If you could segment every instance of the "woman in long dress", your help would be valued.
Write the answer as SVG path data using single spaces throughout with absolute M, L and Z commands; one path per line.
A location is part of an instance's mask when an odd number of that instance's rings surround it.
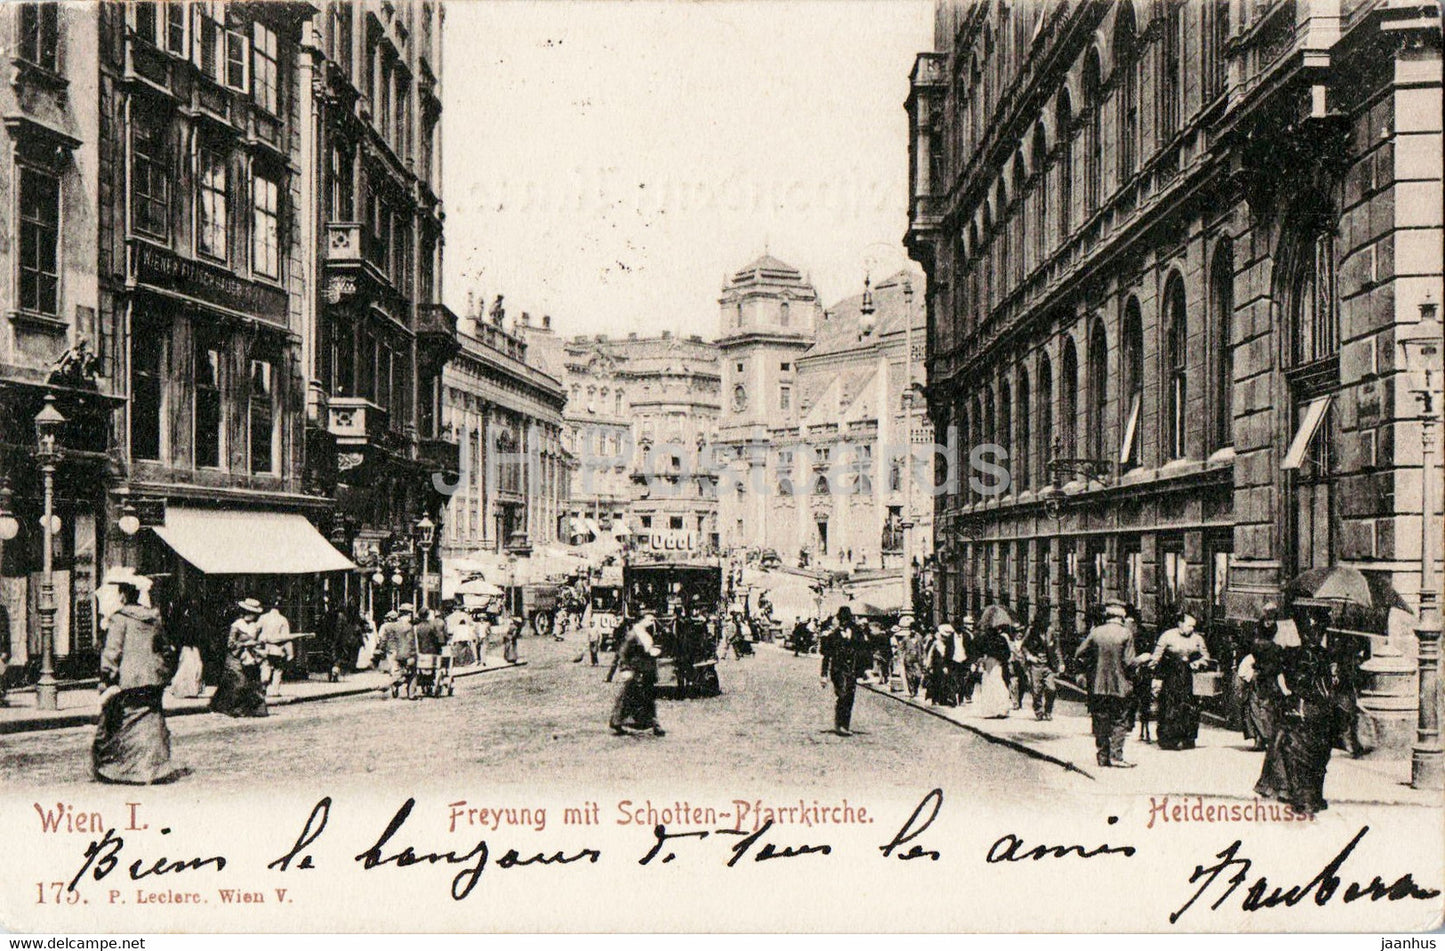
M 1210 657 L 1203 638 L 1195 629 L 1195 620 L 1191 615 L 1182 614 L 1176 626 L 1161 635 L 1150 661 L 1155 672 L 1152 687 L 1158 706 L 1158 748 L 1166 750 L 1193 749 L 1196 743 L 1199 725 L 1199 706 L 1193 690 L 1193 672 L 1209 661 Z
M 656 710 L 657 658 L 660 653 L 653 640 L 654 619 L 649 615 L 640 619 L 622 634 L 613 664 L 606 678 L 609 682 L 620 670 L 623 683 L 614 702 L 609 722 L 610 729 L 617 735 L 623 735 L 630 730 L 650 730 L 659 737 L 666 733 L 658 722 Z
M 220 682 L 210 704 L 211 711 L 235 717 L 267 717 L 264 685 L 261 678 L 261 664 L 264 657 L 258 622 L 263 606 L 256 599 L 247 599 L 238 603 L 242 613 L 233 623 L 229 631 L 226 659 Z
M 982 676 L 978 691 L 976 710 L 984 718 L 1007 718 L 1012 710 L 1012 699 L 1005 678 L 1006 667 L 1011 655 L 1009 641 L 999 629 L 993 629 L 980 635 L 975 644 Z
M 129 584 L 119 584 L 122 606 L 110 617 L 101 661 L 102 707 L 92 746 L 92 773 L 96 781 L 129 784 L 151 784 L 173 780 L 179 772 L 171 763 L 170 735 L 162 711 L 162 696 L 170 674 L 160 613 L 153 608 L 139 605 L 139 588 Z

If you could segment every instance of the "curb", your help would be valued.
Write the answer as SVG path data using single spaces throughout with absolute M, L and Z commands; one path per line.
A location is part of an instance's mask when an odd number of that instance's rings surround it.
M 27 733 L 70 728 L 96 724 L 98 713 L 76 713 L 60 716 L 0 722 L 0 735 Z M 356 686 L 305 696 L 291 696 L 268 700 L 268 706 L 279 707 L 366 695 L 386 691 L 386 686 Z M 207 703 L 195 703 L 184 706 L 163 710 L 167 719 L 211 712 Z M 526 660 L 515 663 L 457 672 L 453 678 L 458 679 L 498 671 L 515 669 L 526 666 Z
M 863 687 L 878 695 L 886 697 L 975 734 L 992 743 L 1003 746 L 1035 759 L 1051 763 L 1068 771 L 1077 773 L 1093 781 L 1097 781 L 1095 776 L 1074 763 L 1040 751 L 1020 742 L 988 731 L 972 724 L 953 719 L 945 714 L 905 696 L 882 689 L 876 684 L 859 684 Z

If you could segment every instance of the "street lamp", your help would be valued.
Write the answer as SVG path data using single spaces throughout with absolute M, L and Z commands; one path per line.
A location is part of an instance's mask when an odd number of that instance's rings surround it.
M 905 419 L 903 432 L 906 450 L 904 480 L 904 506 L 901 527 L 903 531 L 903 608 L 900 620 L 900 627 L 911 627 L 914 616 L 912 563 L 913 551 L 913 509 L 914 467 L 913 432 L 914 401 L 912 328 L 913 324 L 913 288 L 911 278 L 904 276 L 903 288 L 905 305 L 904 326 L 904 371 L 902 399 Z
M 53 394 L 47 394 L 42 408 L 34 420 L 36 436 L 36 457 L 43 475 L 43 501 L 42 534 L 43 569 L 39 606 L 42 664 L 37 685 L 37 706 L 43 710 L 56 710 L 58 706 L 58 687 L 54 673 L 54 627 L 56 608 L 54 593 L 53 562 L 53 536 L 55 531 L 54 502 L 54 474 L 61 455 L 60 438 L 66 419 L 56 408 Z
M 1434 473 L 1435 429 L 1441 406 L 1437 394 L 1440 387 L 1442 335 L 1436 300 L 1428 292 L 1419 305 L 1420 318 L 1412 334 L 1399 340 L 1408 382 L 1408 390 L 1421 404 L 1422 477 L 1421 482 L 1421 568 L 1418 623 L 1416 629 L 1418 644 L 1418 719 L 1417 738 L 1412 753 L 1412 786 L 1419 788 L 1439 788 L 1442 784 L 1442 749 L 1440 731 L 1440 656 L 1441 620 L 1434 566 L 1435 478 Z
M 429 574 L 429 553 L 435 537 L 436 525 L 425 513 L 415 526 L 416 536 L 422 552 L 422 569 L 420 581 L 420 595 L 419 600 L 423 608 L 429 608 L 429 591 L 427 586 Z

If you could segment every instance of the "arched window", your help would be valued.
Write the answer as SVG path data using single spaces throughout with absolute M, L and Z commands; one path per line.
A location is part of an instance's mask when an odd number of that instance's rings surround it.
M 779 322 L 781 327 L 788 327 L 790 320 L 790 309 L 788 300 L 784 300 L 780 303 L 779 316 Z
M 1185 8 L 1183 0 L 1166 0 L 1163 46 L 1160 61 L 1161 78 L 1159 83 L 1161 141 L 1166 142 L 1178 132 L 1183 114 L 1183 102 L 1185 86 L 1184 70 L 1185 20 Z
M 1008 196 L 1005 183 L 1001 178 L 996 187 L 995 201 L 998 227 L 996 245 L 998 252 L 997 262 L 1000 273 L 997 282 L 997 299 L 1002 299 L 1007 293 L 1010 278 L 1013 272 L 1011 239 L 1012 235 L 1012 222 L 1008 212 Z
M 1141 458 L 1139 432 L 1141 421 L 1143 386 L 1143 335 L 1141 314 L 1138 300 L 1131 296 L 1126 302 L 1121 326 L 1122 380 L 1123 409 L 1125 414 L 1121 439 L 1119 460 L 1126 470 L 1139 466 Z
M 1072 229 L 1073 179 L 1072 109 L 1069 91 L 1065 88 L 1059 92 L 1055 115 L 1055 133 L 1058 146 L 1058 163 L 1059 173 L 1058 192 L 1059 196 L 1058 215 L 1060 242 L 1066 239 Z
M 1028 251 L 1025 222 L 1027 172 L 1023 153 L 1021 148 L 1014 158 L 1012 188 L 1015 207 L 1010 226 L 1013 233 L 1011 243 L 1014 252 L 1010 264 L 1014 282 L 1019 284 L 1027 272 L 1026 259 Z
M 1000 384 L 999 401 L 999 423 L 998 444 L 1003 448 L 1006 455 L 1004 464 L 1011 474 L 1014 470 L 1013 463 L 1013 448 L 1014 444 L 1012 428 L 1013 420 L 1012 390 L 1006 380 Z M 1009 485 L 1004 487 L 1008 489 L 1012 488 L 1012 476 Z
M 1097 49 L 1090 48 L 1086 58 L 1083 77 L 1084 108 L 1087 112 L 1087 123 L 1085 169 L 1085 209 L 1090 214 L 1097 209 L 1102 199 L 1103 141 L 1101 79 L 1101 68 Z
M 1114 70 L 1117 77 L 1115 87 L 1118 91 L 1119 145 L 1118 152 L 1120 185 L 1128 180 L 1136 170 L 1139 154 L 1140 115 L 1139 100 L 1138 54 L 1135 20 L 1131 1 L 1125 0 L 1119 6 L 1113 37 Z
M 1071 336 L 1065 335 L 1062 348 L 1059 394 L 1061 453 L 1066 458 L 1077 458 L 1078 398 L 1078 366 L 1076 349 Z
M 1037 385 L 1037 394 L 1039 442 L 1039 480 L 1041 485 L 1047 483 L 1050 477 L 1049 464 L 1055 453 L 1053 444 L 1054 438 L 1053 415 L 1054 409 L 1053 388 L 1051 363 L 1047 355 L 1042 355 L 1039 363 Z
M 1046 135 L 1043 121 L 1035 123 L 1031 148 L 1035 183 L 1033 191 L 1035 258 L 1036 263 L 1042 263 L 1047 253 L 1049 246 L 1047 231 L 1048 215 L 1048 198 L 1049 190 L 1046 183 L 1048 169 Z
M 1339 311 L 1336 294 L 1334 234 L 1323 229 L 1312 238 L 1302 243 L 1299 262 L 1294 271 L 1290 297 L 1292 313 L 1292 358 L 1296 366 L 1331 357 L 1339 351 Z
M 1102 320 L 1094 320 L 1088 347 L 1087 407 L 1088 441 L 1086 450 L 1091 459 L 1101 460 L 1106 457 L 1105 411 L 1107 395 L 1107 370 L 1108 360 L 1106 334 Z
M 1029 374 L 1025 367 L 1020 367 L 1018 385 L 1018 404 L 1017 437 L 1014 443 L 1014 449 L 1018 464 L 1013 467 L 1017 475 L 1020 490 L 1028 490 L 1032 484 L 1031 423 L 1031 402 L 1033 398 Z
M 1212 416 L 1212 447 L 1217 450 L 1233 444 L 1233 415 L 1232 400 L 1233 378 L 1232 321 L 1234 306 L 1232 245 L 1227 238 L 1217 244 L 1210 273 L 1210 306 L 1213 341 L 1210 351 L 1215 363 Z
M 1165 449 L 1167 459 L 1180 459 L 1186 456 L 1187 406 L 1187 335 L 1186 302 L 1183 280 L 1177 272 L 1172 272 L 1166 282 L 1163 313 L 1165 339 L 1163 356 L 1164 390 Z

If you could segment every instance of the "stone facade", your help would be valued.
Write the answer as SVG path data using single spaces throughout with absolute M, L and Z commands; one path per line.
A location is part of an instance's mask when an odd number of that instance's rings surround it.
M 903 552 L 906 493 L 905 412 L 912 406 L 914 443 L 926 447 L 934 441 L 920 399 L 905 405 L 906 322 L 912 316 L 914 352 L 912 380 L 923 385 L 924 321 L 922 307 L 912 308 L 904 271 L 822 310 L 815 291 L 797 269 L 766 255 L 733 275 L 723 288 L 720 303 L 722 382 L 727 406 L 719 426 L 718 452 L 722 468 L 719 508 L 724 548 L 774 549 L 789 565 L 800 561 L 864 569 L 898 568 Z M 913 554 L 921 560 L 931 548 L 931 512 L 917 521 Z M 915 457 L 914 488 L 931 485 L 932 454 L 921 450 Z M 923 490 L 915 492 L 915 514 L 930 506 Z
M 1080 5 L 941 4 L 937 10 L 936 51 L 920 55 L 912 72 L 909 248 L 927 272 L 930 412 L 939 431 L 955 427 L 965 446 L 993 442 L 1009 452 L 1009 480 L 951 493 L 937 501 L 943 613 L 952 617 L 995 600 L 1056 619 L 1070 644 L 1085 627 L 1080 610 L 1114 596 L 1138 605 L 1149 630 L 1188 608 L 1221 646 L 1230 628 L 1249 623 L 1295 573 L 1314 566 L 1345 562 L 1388 581 L 1413 601 L 1420 578 L 1420 435 L 1395 341 L 1415 323 L 1427 292 L 1439 300 L 1441 268 L 1440 23 L 1437 11 L 1357 2 L 1124 2 Z M 1399 631 L 1368 639 L 1370 681 L 1361 702 L 1376 741 L 1391 746 L 1409 734 L 1413 712 L 1413 637 Z
M 442 539 L 442 557 L 462 556 L 479 550 L 524 553 L 538 546 L 567 541 L 566 514 L 572 459 L 563 446 L 563 407 L 567 399 L 561 382 L 538 367 L 524 339 L 475 310 L 461 319 L 461 349 L 445 367 L 442 380 L 442 434 L 461 446 L 460 472 L 455 491 L 448 490 Z

